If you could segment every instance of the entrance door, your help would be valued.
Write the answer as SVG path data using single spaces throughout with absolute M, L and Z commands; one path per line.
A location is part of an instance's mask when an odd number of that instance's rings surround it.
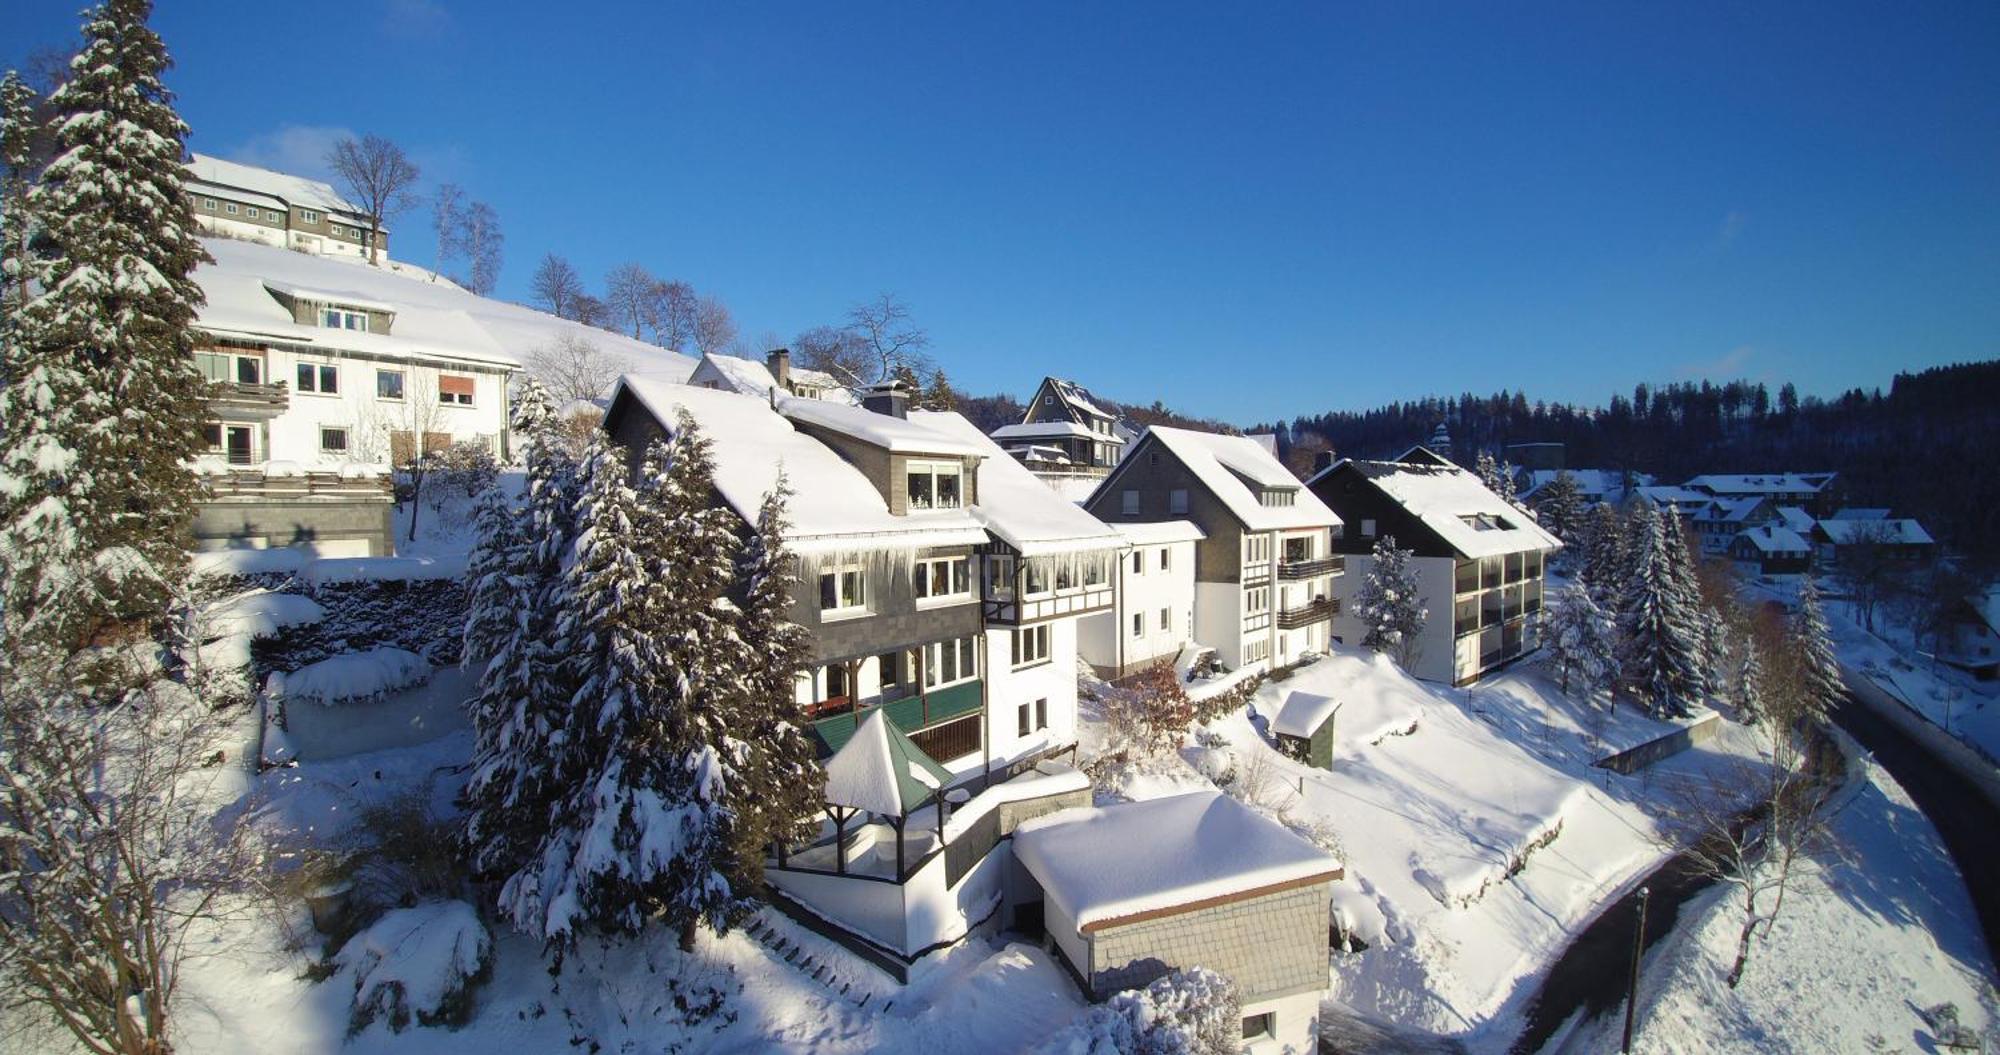
M 225 444 L 228 463 L 234 465 L 250 465 L 253 461 L 253 431 L 251 427 L 231 425 L 225 427 Z

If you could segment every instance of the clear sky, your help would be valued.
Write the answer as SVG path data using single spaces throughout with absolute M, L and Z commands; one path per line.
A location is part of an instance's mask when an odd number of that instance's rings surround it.
M 594 282 L 627 259 L 725 298 L 751 342 L 839 319 L 849 304 L 887 290 L 908 300 L 960 388 L 1026 396 L 1043 373 L 1073 377 L 1112 399 L 1153 400 L 1239 422 L 1437 394 L 1523 388 L 1534 398 L 1597 402 L 1642 380 L 1796 379 L 1806 393 L 1885 384 L 1895 370 L 2000 355 L 2000 4 L 1333 5 L 747 3 L 687 5 L 350 0 L 346 4 L 168 0 L 154 19 L 179 62 L 171 80 L 200 151 L 310 171 L 339 134 L 378 131 L 500 212 L 508 243 L 500 294 L 520 299 L 543 252 L 564 253 Z M 0 6 L 0 63 L 74 37 L 78 0 L 9 0 Z M 425 216 L 403 216 L 399 256 L 425 261 Z

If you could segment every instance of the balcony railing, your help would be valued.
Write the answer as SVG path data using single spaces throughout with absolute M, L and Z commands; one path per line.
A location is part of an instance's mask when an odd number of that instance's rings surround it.
M 332 471 L 316 471 L 273 475 L 251 470 L 205 474 L 203 478 L 211 500 L 277 500 L 312 497 L 374 500 L 387 502 L 393 500 L 393 481 L 387 476 L 348 476 Z
M 211 383 L 209 395 L 210 406 L 217 416 L 231 420 L 267 420 L 283 414 L 289 407 L 289 390 L 283 382 L 271 384 L 224 381 Z
M 1281 562 L 1278 567 L 1278 578 L 1286 580 L 1305 579 L 1344 572 L 1345 560 L 1343 555 L 1332 555 L 1322 558 Z
M 1277 624 L 1280 629 L 1291 630 L 1332 619 L 1339 611 L 1340 605 L 1338 599 L 1320 599 L 1300 607 L 1282 610 L 1277 617 Z

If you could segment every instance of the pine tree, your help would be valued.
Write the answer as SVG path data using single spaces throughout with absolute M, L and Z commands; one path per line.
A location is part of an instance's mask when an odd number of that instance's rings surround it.
M 28 273 L 36 293 L 20 310 L 0 414 L 6 437 L 0 470 L 6 513 L 0 546 L 13 556 L 7 600 L 29 626 L 74 646 L 105 622 L 157 609 L 184 571 L 198 482 L 188 466 L 200 451 L 206 387 L 195 365 L 192 323 L 202 297 L 190 274 L 208 256 L 195 237 L 181 166 L 186 129 L 159 77 L 171 62 L 159 37 L 146 24 L 151 5 L 145 0 L 111 0 L 87 14 L 82 51 L 72 63 L 73 76 L 49 100 L 59 151 L 29 194 L 28 211 L 38 219 Z
M 1422 604 L 1416 577 L 1409 565 L 1410 551 L 1396 548 L 1394 536 L 1382 536 L 1374 545 L 1368 570 L 1354 600 L 1354 615 L 1368 628 L 1362 642 L 1363 646 L 1378 652 L 1392 652 L 1407 670 L 1416 662 L 1421 645 L 1421 633 L 1429 612 Z
M 21 81 L 17 72 L 10 70 L 0 80 L 0 347 L 4 347 L 18 311 L 28 298 L 27 245 L 33 225 L 29 219 L 28 201 L 33 173 L 34 141 L 38 127 L 35 117 L 36 92 Z M 0 371 L 0 384 L 9 374 Z
M 919 399 L 920 409 L 947 412 L 957 410 L 958 394 L 952 387 L 943 369 L 932 370 L 928 383 Z
M 1593 590 L 1602 606 L 1615 611 L 1620 607 L 1620 593 L 1625 579 L 1628 523 L 1611 504 L 1601 503 L 1593 509 L 1586 522 L 1580 546 L 1581 556 L 1580 579 Z
M 1510 461 L 1501 461 L 1496 469 L 1496 485 L 1491 489 L 1510 505 L 1521 508 L 1521 504 L 1519 500 L 1516 481 L 1518 470 Z
M 1474 470 L 1483 487 L 1497 495 L 1502 493 L 1503 484 L 1500 467 L 1490 452 L 1485 450 L 1481 450 L 1476 454 Z
M 1556 668 L 1562 692 L 1569 694 L 1573 685 L 1586 700 L 1592 698 L 1615 682 L 1618 663 L 1618 637 L 1614 621 L 1581 585 L 1571 584 L 1556 592 L 1549 607 L 1547 636 L 1552 663 Z
M 782 840 L 789 844 L 816 829 L 810 819 L 822 804 L 823 777 L 811 743 L 800 724 L 795 694 L 797 674 L 809 663 L 811 642 L 806 630 L 792 621 L 793 591 L 799 581 L 794 560 L 786 550 L 788 483 L 782 471 L 773 490 L 763 500 L 756 526 L 738 562 L 741 617 L 739 636 L 745 650 L 743 694 L 737 724 L 742 739 L 750 748 L 743 767 L 743 786 L 752 789 L 744 822 L 747 861 L 760 862 L 764 847 Z M 761 885 L 761 869 L 747 878 L 753 890 Z
M 1552 480 L 1542 488 L 1539 504 L 1544 525 L 1567 545 L 1578 541 L 1581 533 L 1583 513 L 1580 490 L 1574 477 L 1566 470 L 1560 470 Z
M 1743 657 L 1736 679 L 1735 702 L 1745 723 L 1761 723 L 1767 712 L 1765 702 L 1765 675 L 1759 649 L 1754 640 L 1746 640 L 1742 649 Z
M 1626 639 L 1623 677 L 1656 716 L 1686 716 L 1690 702 L 1699 695 L 1701 680 L 1700 632 L 1691 599 L 1682 589 L 1667 525 L 1661 512 L 1643 504 L 1635 511 L 1630 579 L 1625 586 L 1620 623 Z
M 515 379 L 510 411 L 510 424 L 513 431 L 525 437 L 533 437 L 557 419 L 558 412 L 552 396 L 542 382 L 530 374 L 522 374 Z
M 561 617 L 566 604 L 561 569 L 577 532 L 576 508 L 581 496 L 581 472 L 565 448 L 531 432 L 527 438 L 528 474 L 516 525 L 497 520 L 498 510 L 482 507 L 480 548 L 485 551 L 473 581 L 474 603 L 468 614 L 466 662 L 485 661 L 479 691 L 470 708 L 475 741 L 471 775 L 463 795 L 466 816 L 461 833 L 474 873 L 505 878 L 522 871 L 535 851 L 560 788 L 558 738 L 567 723 L 576 676 L 574 659 Z M 602 447 L 594 432 L 591 457 Z
M 1831 709 L 1844 700 L 1846 688 L 1832 641 L 1820 594 L 1815 581 L 1809 575 L 1800 586 L 1798 610 L 1794 618 L 1795 635 L 1800 651 L 1796 658 L 1803 692 L 1799 693 L 1805 712 L 1801 717 L 1814 721 L 1823 721 Z

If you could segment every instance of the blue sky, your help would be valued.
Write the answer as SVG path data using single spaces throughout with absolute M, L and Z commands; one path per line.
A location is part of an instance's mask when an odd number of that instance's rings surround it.
M 338 6 L 209 0 L 165 3 L 155 18 L 179 64 L 171 79 L 199 150 L 294 167 L 311 166 L 344 130 L 381 132 L 500 212 L 508 241 L 500 294 L 520 298 L 542 253 L 562 252 L 593 280 L 629 259 L 723 297 L 754 344 L 840 318 L 849 304 L 889 290 L 907 299 L 961 388 L 1027 395 L 1043 372 L 1073 377 L 1112 399 L 1153 400 L 1240 422 L 1438 394 L 1524 388 L 1532 398 L 1596 402 L 1641 380 L 1796 379 L 1807 393 L 1886 383 L 1893 371 L 2000 354 L 2000 5 L 1380 5 L 840 4 L 626 5 L 357 0 Z M 15 0 L 0 9 L 0 63 L 74 36 L 76 0 Z M 402 255 L 423 261 L 424 216 L 408 215 Z

